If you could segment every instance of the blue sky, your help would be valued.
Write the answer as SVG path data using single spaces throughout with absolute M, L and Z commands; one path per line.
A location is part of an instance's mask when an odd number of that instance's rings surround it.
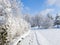
M 46 11 L 47 9 L 50 10 L 50 12 L 57 13 L 60 12 L 60 5 L 59 5 L 60 3 L 59 0 L 21 0 L 27 10 L 28 10 L 27 12 L 31 13 L 31 14 L 37 13 L 42 11 L 43 12 Z M 53 11 L 51 11 L 51 10 L 53 10 Z M 50 10 L 50 9 L 52 9 Z

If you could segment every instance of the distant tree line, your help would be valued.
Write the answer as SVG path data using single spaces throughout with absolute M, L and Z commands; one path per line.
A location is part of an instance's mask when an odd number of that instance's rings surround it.
M 24 15 L 24 19 L 29 23 L 31 24 L 31 27 L 35 27 L 38 26 L 38 28 L 47 28 L 45 29 L 50 28 L 54 28 L 52 27 L 57 26 L 57 28 L 59 28 L 60 22 L 60 16 L 58 14 L 54 17 L 50 14 L 49 13 L 45 16 L 41 14 L 32 15 L 26 14 Z

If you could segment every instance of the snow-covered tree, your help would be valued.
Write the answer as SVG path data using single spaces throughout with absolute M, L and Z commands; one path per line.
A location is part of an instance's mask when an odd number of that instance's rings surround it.
M 26 15 L 25 13 L 24 18 L 29 24 L 31 21 L 31 15 L 27 14 Z
M 53 17 L 49 14 L 48 13 L 46 17 L 45 17 L 43 22 L 42 25 L 43 28 L 52 28 L 54 24 Z
M 40 27 L 42 24 L 43 20 L 43 16 L 41 14 L 37 14 L 36 16 L 35 14 L 35 18 L 34 22 L 36 26 Z
M 35 27 L 36 25 L 35 20 L 35 16 L 31 16 L 31 24 L 30 22 L 31 26 L 31 27 Z
M 22 2 L 21 4 L 21 0 L 20 1 L 16 0 L 10 0 L 11 4 L 11 8 L 13 13 L 15 16 L 18 15 L 22 16 L 23 4 Z
M 60 22 L 60 17 L 57 13 L 57 16 L 55 18 L 54 25 L 57 25 L 57 28 L 59 28 Z

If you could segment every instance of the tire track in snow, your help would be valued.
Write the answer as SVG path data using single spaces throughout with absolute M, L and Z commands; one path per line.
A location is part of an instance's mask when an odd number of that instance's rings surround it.
M 53 45 L 44 37 L 45 36 L 40 33 L 42 32 L 36 31 L 35 31 L 36 40 L 38 44 L 39 45 Z
M 40 45 L 39 40 L 38 42 L 38 38 L 36 32 L 34 32 L 36 39 L 38 45 Z

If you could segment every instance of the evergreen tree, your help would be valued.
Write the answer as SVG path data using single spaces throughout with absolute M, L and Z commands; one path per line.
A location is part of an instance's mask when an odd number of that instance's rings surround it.
M 60 17 L 57 13 L 57 17 L 56 15 L 54 25 L 57 25 L 57 28 L 59 28 L 60 22 Z

